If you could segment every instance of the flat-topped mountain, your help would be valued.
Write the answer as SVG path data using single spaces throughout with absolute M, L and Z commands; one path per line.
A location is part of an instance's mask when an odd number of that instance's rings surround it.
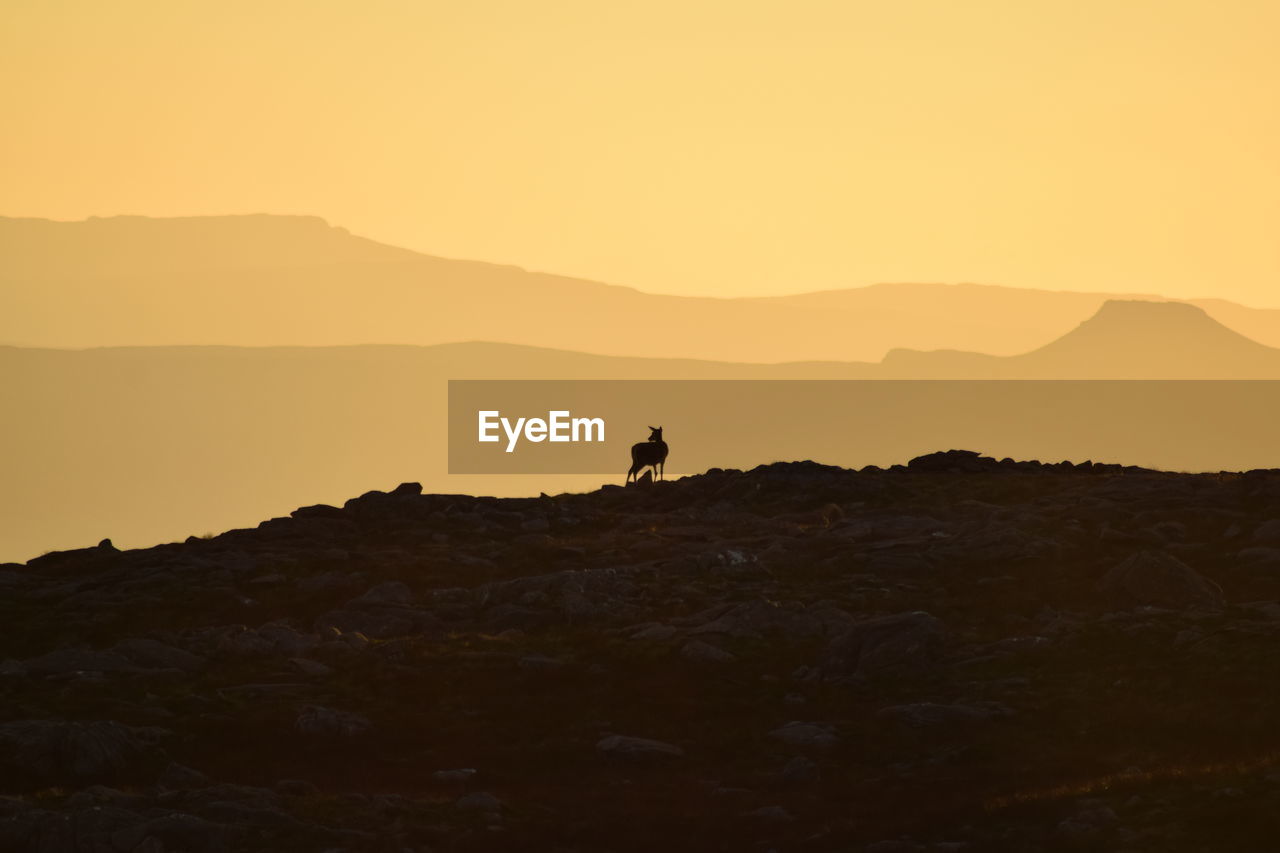
M 1039 348 L 1017 356 L 997 357 L 976 353 L 891 351 L 882 364 L 886 373 L 903 378 L 1086 379 L 1280 379 L 1280 349 L 1268 347 L 1222 325 L 1201 308 L 1187 303 L 1128 300 L 1107 300 L 1096 313 L 1067 334 Z
M 1261 376 L 1280 379 L 1280 350 L 1260 344 L 1219 323 L 1198 306 L 1175 302 L 1111 301 L 1104 304 L 1096 314 L 1066 335 L 1022 357 L 1023 362 L 1036 370 L 1065 376 L 1084 377 L 1255 378 Z
M 221 851 L 548 850 L 1086 850 L 1183 851 L 1264 849 L 1273 835 L 1280 669 L 1280 523 L 1271 510 L 1280 491 L 1280 471 L 1185 476 L 1117 465 L 1014 463 L 951 450 L 888 469 L 850 470 L 801 462 L 711 472 L 648 486 L 509 500 L 423 492 L 416 483 L 298 510 L 250 527 L 141 550 L 119 551 L 110 543 L 0 567 L 6 630 L 0 642 L 0 848 Z
M 60 221 L 0 217 L 0 243 L 4 248 L 3 273 L 6 279 L 54 282 L 95 279 L 108 288 L 110 283 L 157 276 L 180 276 L 169 282 L 178 291 L 190 286 L 179 277 L 187 273 L 227 272 L 390 263 L 422 258 L 416 253 L 358 237 L 315 216 L 246 215 L 160 218 L 140 216 L 95 217 L 81 221 Z
M 487 263 L 444 259 L 376 243 L 311 217 L 253 215 L 164 219 L 130 216 L 68 222 L 0 217 L 0 344 L 64 347 L 212 344 L 262 346 L 290 345 L 429 344 L 483 340 L 620 356 L 703 359 L 734 362 L 877 361 L 891 348 L 968 350 L 1003 356 L 1026 352 L 1066 333 L 1112 296 L 975 285 L 891 284 L 771 298 L 715 299 L 648 294 L 629 288 Z M 1205 310 L 1261 341 L 1280 344 L 1280 314 L 1211 300 Z

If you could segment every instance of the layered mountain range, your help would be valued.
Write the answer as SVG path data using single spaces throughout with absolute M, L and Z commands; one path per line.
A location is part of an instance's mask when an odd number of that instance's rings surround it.
M 1160 296 L 1048 291 L 967 284 L 899 283 L 769 298 L 714 299 L 650 294 L 629 288 L 492 264 L 433 257 L 357 237 L 313 217 L 252 215 L 163 219 L 116 217 L 70 222 L 0 217 L 0 344 L 64 347 L 214 344 L 249 346 L 448 343 L 482 340 L 629 357 L 688 358 L 738 362 L 879 361 L 890 349 L 957 350 L 1016 356 L 1069 332 L 1112 298 L 1163 301 Z M 1280 310 L 1254 309 L 1219 300 L 1195 300 L 1211 317 L 1264 344 L 1280 345 Z
M 963 285 L 897 284 L 766 299 L 703 299 L 669 296 L 489 264 L 434 258 L 360 238 L 311 217 L 245 216 L 174 219 L 119 217 L 72 223 L 0 218 L 0 341 L 27 346 L 0 346 L 0 408 L 15 415 L 0 420 L 0 475 L 10 487 L 0 494 L 0 558 L 16 559 L 113 536 L 124 544 L 145 544 L 242 524 L 310 500 L 334 500 L 374 482 L 408 476 L 439 490 L 511 495 L 595 487 L 599 477 L 459 477 L 446 474 L 444 417 L 447 379 L 1280 379 L 1280 350 L 1267 345 L 1274 313 L 1235 305 Z M 1097 460 L 1191 470 L 1274 466 L 1265 426 L 1275 419 L 1266 397 L 1225 399 L 1214 389 L 1144 391 L 1127 414 L 1087 393 L 1051 410 L 1027 404 L 1012 385 L 981 424 L 971 416 L 975 397 L 925 416 L 885 409 L 875 430 L 834 445 L 800 434 L 786 444 L 786 453 L 842 465 L 889 464 L 955 440 L 997 454 Z M 772 462 L 782 450 L 769 430 L 753 443 L 749 416 L 733 423 L 734 450 L 696 443 L 693 426 L 672 412 L 674 473 Z M 1021 413 L 1042 412 L 1035 424 Z

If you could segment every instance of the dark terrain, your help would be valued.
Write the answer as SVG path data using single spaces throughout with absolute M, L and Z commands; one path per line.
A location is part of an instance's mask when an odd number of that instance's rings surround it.
M 1274 849 L 1280 818 L 1280 470 L 1190 475 L 1112 466 L 1001 462 L 953 450 L 884 471 L 783 463 L 632 488 L 517 500 L 422 494 L 414 483 L 203 539 L 124 552 L 105 544 L 0 567 L 0 816 L 0 851 L 375 851 L 476 850 L 1205 851 Z

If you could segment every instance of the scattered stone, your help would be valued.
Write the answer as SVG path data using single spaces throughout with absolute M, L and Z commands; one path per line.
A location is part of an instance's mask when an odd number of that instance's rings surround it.
M 37 676 L 64 675 L 83 672 L 110 673 L 139 672 L 141 668 L 124 656 L 113 652 L 106 652 L 78 649 L 59 649 L 25 661 L 24 668 L 27 674 Z
M 868 620 L 856 624 L 829 645 L 819 667 L 826 677 L 856 675 L 868 678 L 917 673 L 932 667 L 940 660 L 943 649 L 943 633 L 940 621 L 926 612 L 910 612 Z
M 279 794 L 290 797 L 310 797 L 319 794 L 320 790 L 315 784 L 307 780 L 291 779 L 284 779 L 276 782 L 273 789 Z
M 205 774 L 186 766 L 171 761 L 156 782 L 163 789 L 175 791 L 203 788 L 209 786 L 209 779 Z
M 1084 808 L 1075 815 L 1060 822 L 1057 827 L 1059 832 L 1070 837 L 1079 838 L 1091 836 L 1119 821 L 1117 815 L 1111 808 L 1104 805 L 1095 805 Z
M 333 668 L 323 663 L 305 658 L 290 658 L 289 662 L 296 670 L 303 674 L 318 677 L 323 677 L 333 674 Z
M 1280 545 L 1280 519 L 1270 519 L 1259 524 L 1253 531 L 1252 538 L 1256 542 L 1273 545 Z
M 518 664 L 520 670 L 531 673 L 549 673 L 563 670 L 567 664 L 562 660 L 542 655 L 528 655 L 519 659 Z
M 0 723 L 0 776 L 11 783 L 25 779 L 52 785 L 109 783 L 136 778 L 164 755 L 155 745 L 160 732 L 129 727 L 113 721 L 65 722 L 42 720 L 27 720 Z
M 122 640 L 114 646 L 112 651 L 123 656 L 139 666 L 156 669 L 173 669 L 188 673 L 197 671 L 203 668 L 207 662 L 205 658 L 185 650 L 153 639 L 139 638 Z
M 295 727 L 299 733 L 309 736 L 344 737 L 355 737 L 367 733 L 372 727 L 371 722 L 364 716 L 350 712 L 336 710 L 315 705 L 304 706 L 296 720 Z
M 758 808 L 747 813 L 747 816 L 764 821 L 780 823 L 792 822 L 796 819 L 783 807 L 774 805 Z
M 828 724 L 810 722 L 792 721 L 768 733 L 773 737 L 791 746 L 824 748 L 832 746 L 840 740 L 834 727 Z
M 821 772 L 817 763 L 803 755 L 796 755 L 784 767 L 780 775 L 783 782 L 789 785 L 806 785 L 819 782 L 821 778 Z
M 664 641 L 670 639 L 677 633 L 677 629 L 673 626 L 662 624 L 655 624 L 642 629 L 631 635 L 632 640 L 656 642 Z
M 611 735 L 600 740 L 596 746 L 596 751 L 608 758 L 638 763 L 658 762 L 682 757 L 685 753 L 681 748 L 672 744 L 656 740 L 619 735 Z
M 1142 551 L 1134 554 L 1109 572 L 1102 580 L 1100 587 L 1117 607 L 1151 606 L 1174 609 L 1193 609 L 1220 610 L 1224 605 L 1223 593 L 1219 586 L 1196 572 L 1176 557 L 1161 551 Z
M 679 654 L 686 659 L 697 663 L 712 664 L 721 664 L 736 661 L 736 655 L 705 642 L 697 640 L 692 640 L 684 645 Z
M 503 804 L 497 797 L 487 792 L 475 792 L 463 796 L 457 800 L 456 807 L 463 811 L 475 811 L 487 813 L 494 813 L 501 812 Z
M 350 603 L 354 607 L 373 605 L 409 605 L 413 603 L 413 594 L 407 585 L 398 581 L 390 581 L 376 585 Z
M 913 727 L 928 727 L 988 721 L 1000 717 L 1010 716 L 1012 712 L 1006 707 L 993 703 L 980 706 L 923 702 L 882 708 L 876 716 Z

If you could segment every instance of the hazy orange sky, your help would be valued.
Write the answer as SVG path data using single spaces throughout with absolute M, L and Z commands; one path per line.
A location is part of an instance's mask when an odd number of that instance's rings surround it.
M 951 0 L 603 3 L 596 0 L 429 2 L 422 0 L 154 0 L 5 0 L 0 6 L 0 98 L 7 120 L 0 138 L 0 214 L 68 219 L 123 213 L 170 215 L 259 212 L 316 214 L 366 236 L 434 254 L 511 263 L 666 292 L 749 296 L 892 281 L 969 281 L 1061 289 L 1144 291 L 1280 304 L 1280 2 Z

